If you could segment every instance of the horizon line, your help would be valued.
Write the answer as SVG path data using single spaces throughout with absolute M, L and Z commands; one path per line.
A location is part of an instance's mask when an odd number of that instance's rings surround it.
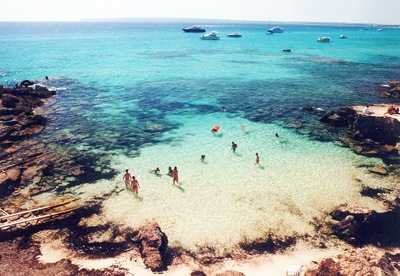
M 213 23 L 226 23 L 257 24 L 287 24 L 320 25 L 329 25 L 362 26 L 379 26 L 400 27 L 400 24 L 392 24 L 370 23 L 331 22 L 309 21 L 281 21 L 273 20 L 275 21 L 255 20 L 243 20 L 221 19 L 199 18 L 185 18 L 163 17 L 123 17 L 119 18 L 86 18 L 78 20 L 46 21 L 29 21 L 31 20 L 23 21 L 4 21 L 0 20 L 0 22 L 31 22 L 44 23 L 46 22 L 51 23 L 86 22 L 112 22 L 116 23 L 121 22 L 134 22 L 141 23 L 139 22 L 148 23 L 189 23 L 197 25 L 201 25 Z M 196 22 L 202 21 L 204 23 L 193 23 Z

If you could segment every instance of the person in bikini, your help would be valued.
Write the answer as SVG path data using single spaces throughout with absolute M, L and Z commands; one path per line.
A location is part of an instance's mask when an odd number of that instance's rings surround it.
M 178 174 L 178 172 L 177 167 L 174 167 L 173 174 L 173 185 L 175 185 L 175 182 L 179 183 Z
M 131 184 L 131 188 L 133 192 L 137 195 L 138 195 L 138 188 L 140 188 L 140 186 L 138 182 L 135 178 L 135 176 L 132 176 Z

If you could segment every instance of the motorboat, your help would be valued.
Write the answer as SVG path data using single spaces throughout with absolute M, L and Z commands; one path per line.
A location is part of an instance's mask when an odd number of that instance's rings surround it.
M 200 38 L 203 40 L 218 40 L 221 38 L 218 36 L 218 32 L 214 31 L 211 31 L 213 32 L 204 35 L 200 35 Z
M 204 26 L 199 25 L 196 25 L 182 29 L 185 32 L 192 32 L 197 33 L 202 32 L 206 32 L 206 30 L 202 27 Z
M 281 28 L 277 27 L 273 27 L 273 28 L 268 29 L 268 33 L 283 33 L 283 30 Z
M 328 37 L 321 37 L 317 39 L 318 42 L 329 43 L 331 42 L 330 38 Z
M 242 37 L 242 35 L 240 33 L 234 32 L 235 33 L 227 34 L 228 37 Z
M 339 38 L 342 39 L 346 39 L 348 38 L 344 35 L 340 35 Z
M 377 29 L 377 31 L 384 31 L 382 30 L 384 29 L 381 28 Z
M 283 52 L 291 52 L 291 49 L 283 49 Z

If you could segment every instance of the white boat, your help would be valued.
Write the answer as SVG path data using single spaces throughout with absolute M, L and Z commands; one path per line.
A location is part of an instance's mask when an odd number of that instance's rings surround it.
M 218 36 L 218 32 L 214 31 L 212 31 L 212 32 L 205 35 L 200 35 L 200 38 L 203 40 L 218 40 L 221 38 Z
M 329 43 L 331 42 L 329 37 L 321 37 L 317 39 L 318 42 Z
M 266 33 L 283 33 L 283 30 L 281 28 L 277 27 L 274 27 L 267 30 L 269 31 Z
M 342 39 L 346 39 L 348 38 L 344 35 L 340 35 L 340 37 L 338 38 Z
M 185 32 L 196 32 L 194 33 L 202 32 L 206 32 L 206 30 L 200 25 L 196 25 L 182 29 Z
M 227 34 L 228 37 L 242 37 L 242 35 L 240 33 L 234 32 L 235 33 Z
M 377 29 L 377 31 L 384 31 L 382 30 L 384 29 L 381 28 Z

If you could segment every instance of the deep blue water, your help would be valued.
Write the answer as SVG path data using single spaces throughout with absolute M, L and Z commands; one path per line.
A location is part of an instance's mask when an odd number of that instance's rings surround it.
M 299 109 L 304 106 L 318 106 L 329 110 L 353 103 L 382 102 L 386 101 L 376 96 L 381 92 L 378 84 L 397 79 L 400 67 L 400 30 L 390 28 L 378 33 L 375 27 L 368 30 L 352 27 L 282 25 L 284 34 L 266 35 L 267 25 L 222 25 L 206 26 L 207 31 L 216 30 L 220 32 L 221 41 L 201 41 L 196 34 L 185 33 L 181 30 L 185 25 L 176 23 L 170 24 L 150 23 L 13 23 L 1 22 L 0 27 L 0 82 L 9 87 L 25 79 L 41 80 L 48 75 L 52 80 L 46 85 L 68 88 L 59 92 L 59 103 L 65 108 L 77 107 L 74 112 L 55 117 L 60 125 L 67 124 L 73 128 L 71 122 L 84 124 L 87 131 L 100 132 L 117 132 L 122 129 L 136 132 L 148 124 L 159 123 L 165 125 L 165 131 L 180 124 L 166 120 L 166 115 L 172 112 L 206 113 L 218 111 L 221 106 L 226 106 L 233 115 L 240 115 L 246 118 L 254 117 L 263 122 L 289 123 L 297 118 L 307 121 L 307 114 L 299 114 Z M 159 133 L 143 134 L 140 138 L 122 139 L 118 147 L 123 147 L 137 139 L 137 145 L 158 139 Z M 329 36 L 334 42 L 327 44 L 317 43 L 316 39 L 321 36 Z M 235 31 L 243 33 L 243 38 L 229 38 L 224 35 Z M 349 39 L 339 39 L 339 34 L 345 34 Z M 288 48 L 292 49 L 290 54 L 281 51 Z
M 380 84 L 399 79 L 400 65 L 400 29 L 388 29 L 378 32 L 375 27 L 367 30 L 354 27 L 283 25 L 284 34 L 265 35 L 269 25 L 223 25 L 205 26 L 207 31 L 218 30 L 221 39 L 217 41 L 202 41 L 197 34 L 183 33 L 184 24 L 135 23 L 18 23 L 0 22 L 0 82 L 8 88 L 27 78 L 58 89 L 56 100 L 48 105 L 51 110 L 47 127 L 37 138 L 64 137 L 59 143 L 79 150 L 112 154 L 111 166 L 122 174 L 129 167 L 141 184 L 141 201 L 135 201 L 129 192 L 111 196 L 104 204 L 104 217 L 124 226 L 139 227 L 142 221 L 156 217 L 171 241 L 189 247 L 206 244 L 212 238 L 217 243 L 235 245 L 244 235 L 256 239 L 268 229 L 288 236 L 294 232 L 310 233 L 310 219 L 328 212 L 332 207 L 345 202 L 375 207 L 375 203 L 360 196 L 357 178 L 367 187 L 390 187 L 388 183 L 370 176 L 358 165 L 367 163 L 380 164 L 378 160 L 361 157 L 332 143 L 321 143 L 335 139 L 318 121 L 320 114 L 303 111 L 304 106 L 320 107 L 329 110 L 356 103 L 383 103 L 392 101 L 378 96 L 383 90 Z M 83 200 L 106 194 L 115 186 L 124 186 L 121 175 L 114 179 L 77 187 L 59 189 L 77 195 Z M 169 166 L 178 166 L 183 185 L 171 188 L 171 180 L 163 172 Z M 147 172 L 158 165 L 164 174 L 157 178 Z M 231 155 L 230 141 L 239 143 L 237 154 Z M 333 42 L 326 44 L 315 41 L 321 36 L 329 36 Z M 254 153 L 259 152 L 261 167 L 254 167 Z M 242 38 L 227 38 L 226 33 L 241 32 Z M 221 125 L 221 131 L 214 136 L 209 132 L 216 125 Z M 199 163 L 199 156 L 206 154 L 206 163 Z M 55 197 L 51 192 L 36 201 Z M 276 132 L 288 139 L 284 140 L 275 139 Z M 338 39 L 343 33 L 348 39 Z M 246 132 L 241 130 L 241 125 L 246 125 Z M 138 215 L 131 218 L 132 210 Z M 223 106 L 228 112 L 220 112 Z M 292 52 L 281 51 L 290 48 Z

